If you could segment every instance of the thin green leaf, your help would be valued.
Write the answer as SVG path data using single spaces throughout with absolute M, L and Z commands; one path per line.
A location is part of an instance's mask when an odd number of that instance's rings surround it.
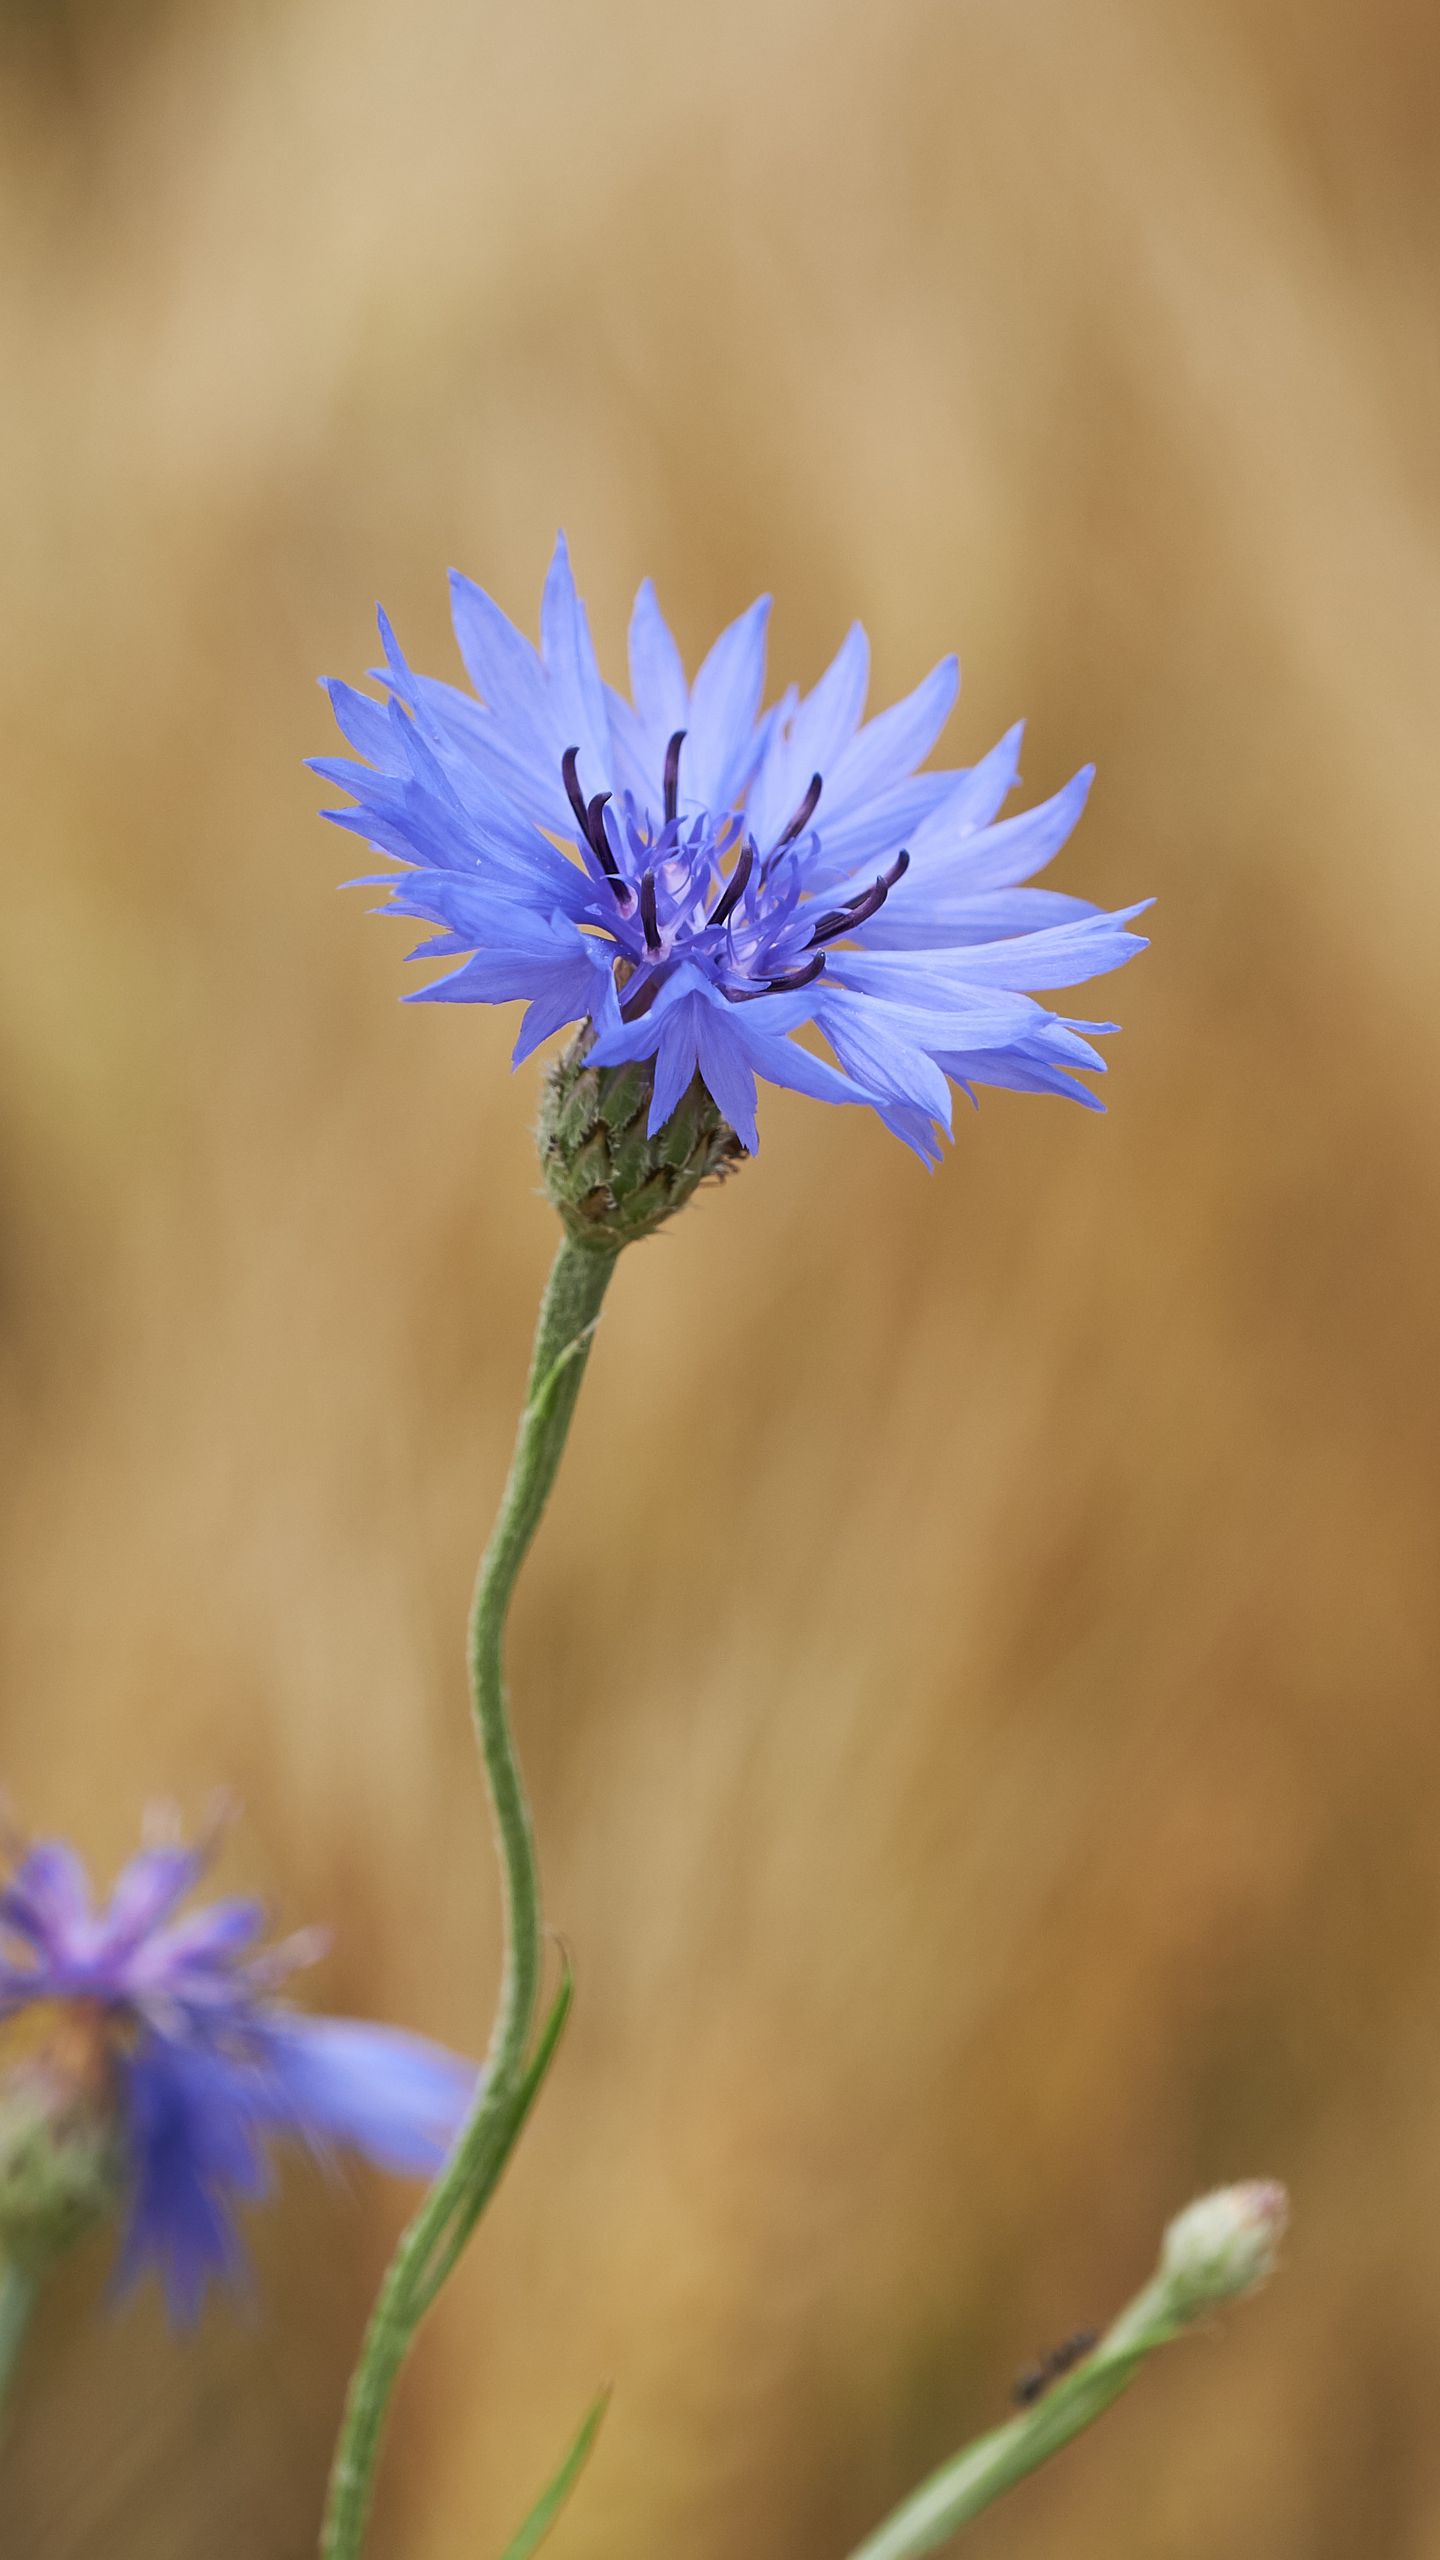
M 589 2458 L 611 2398 L 611 2386 L 606 2385 L 591 2406 L 562 2463 L 520 2529 L 506 2547 L 501 2560 L 528 2560 L 547 2536 L 567 2502 Z
M 597 1316 L 572 1340 L 567 1343 L 527 1399 L 526 1419 L 539 1421 L 548 1413 L 563 1378 L 574 1365 L 587 1359 L 597 1331 L 599 1320 Z
M 573 2004 L 574 1982 L 568 1955 L 561 1946 L 562 1978 L 530 2061 L 515 2088 L 511 2104 L 495 2122 L 487 2146 L 474 2165 L 473 2183 L 455 2206 L 446 2229 L 436 2237 L 432 2258 L 423 2273 L 421 2299 L 426 2308 L 435 2298 L 464 2249 L 499 2180 L 553 2060 Z

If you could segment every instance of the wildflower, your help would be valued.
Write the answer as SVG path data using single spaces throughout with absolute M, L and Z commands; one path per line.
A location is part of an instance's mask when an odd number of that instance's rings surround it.
M 178 2321 L 196 2314 L 210 2278 L 239 2272 L 236 2206 L 268 2191 L 267 2138 L 295 2136 L 323 2156 L 342 2145 L 401 2175 L 435 2170 L 474 2093 L 475 2068 L 431 2043 L 380 2025 L 301 2013 L 280 1996 L 287 1975 L 320 1952 L 313 1934 L 261 1949 L 262 1911 L 252 1900 L 229 1898 L 176 1917 L 208 1863 L 209 1847 L 156 1838 L 125 1866 L 105 1905 L 96 1907 L 83 1865 L 64 1841 L 36 1844 L 18 1857 L 0 1891 L 0 2247 L 43 2264 L 85 2223 L 120 2204 L 126 2213 L 119 2272 L 122 2285 L 153 2266 Z
M 1087 797 L 1088 768 L 1036 809 L 999 815 L 1017 779 L 1019 727 L 968 770 L 919 772 L 955 701 L 959 670 L 948 658 L 907 698 L 863 725 L 869 645 L 857 624 L 812 692 L 762 709 L 768 600 L 758 602 L 718 638 L 691 684 L 649 581 L 639 589 L 630 630 L 631 699 L 604 685 L 562 537 L 545 584 L 538 653 L 478 586 L 452 577 L 454 629 L 474 694 L 412 671 L 382 614 L 384 705 L 340 682 L 327 688 L 342 732 L 364 761 L 320 760 L 314 769 L 352 793 L 356 807 L 327 814 L 409 868 L 388 878 L 390 909 L 438 928 L 411 956 L 458 961 L 420 1000 L 525 1004 L 515 1060 L 575 1023 L 595 1068 L 645 1067 L 648 1137 L 661 1133 L 697 1082 L 745 1152 L 756 1148 L 756 1077 L 829 1101 L 867 1104 L 927 1162 L 951 1127 L 951 1083 L 1069 1094 L 1098 1107 L 1078 1075 L 1104 1066 L 1092 1037 L 1116 1026 L 1054 1015 L 1035 995 L 1107 972 L 1144 946 L 1127 928 L 1141 907 L 1108 914 L 1081 898 L 1024 886 L 1064 844 Z M 823 1037 L 830 1060 L 800 1045 L 807 1029 Z

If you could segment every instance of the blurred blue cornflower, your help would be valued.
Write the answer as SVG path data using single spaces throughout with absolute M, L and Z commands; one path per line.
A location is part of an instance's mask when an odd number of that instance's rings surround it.
M 1019 725 L 971 769 L 920 773 L 958 691 L 957 661 L 946 658 L 912 695 L 862 726 L 869 644 L 858 623 L 813 691 L 763 711 L 767 598 L 722 633 L 690 683 L 649 581 L 639 589 L 630 626 L 631 701 L 603 684 L 562 536 L 544 590 L 539 654 L 479 587 L 452 574 L 454 630 L 475 695 L 410 670 L 382 613 L 387 705 L 334 681 L 327 689 L 341 730 L 366 762 L 321 759 L 314 768 L 352 793 L 358 806 L 326 814 L 411 868 L 391 885 L 390 909 L 441 928 L 411 956 L 461 959 L 420 1001 L 526 1002 L 516 1061 L 565 1024 L 590 1022 L 596 1066 L 653 1060 L 652 1136 L 698 1076 L 747 1151 L 756 1147 L 756 1076 L 835 1102 L 866 1102 L 928 1162 L 952 1120 L 949 1082 L 1066 1093 L 1099 1107 L 1074 1071 L 1104 1067 L 1088 1036 L 1116 1026 L 1055 1016 L 1032 996 L 1107 972 L 1145 946 L 1125 928 L 1142 907 L 1107 914 L 1084 899 L 1020 886 L 1052 859 L 1077 821 L 1092 775 L 1086 768 L 1044 805 L 1002 820 L 997 813 L 1017 780 Z M 812 1025 L 839 1064 L 811 1055 L 794 1036 Z
M 263 1913 L 253 1900 L 230 1898 L 175 1916 L 203 1872 L 211 1849 L 156 1839 L 125 1866 L 106 1903 L 97 1908 L 83 1864 L 64 1841 L 39 1842 L 20 1855 L 0 1889 L 0 2055 L 13 2048 L 0 2090 L 39 2089 L 56 2125 L 86 2121 L 104 2132 L 127 2213 L 118 2274 L 122 2286 L 151 2266 L 160 2273 L 173 2317 L 186 2322 L 197 2312 L 210 2279 L 241 2271 L 235 2208 L 268 2192 L 267 2137 L 296 2136 L 323 2157 L 342 2145 L 399 2174 L 427 2175 L 438 2166 L 475 2093 L 476 2067 L 427 2041 L 380 2025 L 301 2013 L 277 1995 L 287 1976 L 322 1951 L 316 1932 L 260 1949 Z

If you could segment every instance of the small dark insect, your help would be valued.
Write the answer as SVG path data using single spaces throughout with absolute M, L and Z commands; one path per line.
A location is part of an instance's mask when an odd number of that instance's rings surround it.
M 1072 2335 L 1017 2378 L 1013 2392 L 1014 2401 L 1022 2407 L 1031 2406 L 1041 2398 L 1051 2385 L 1067 2373 L 1097 2345 L 1097 2333 L 1083 2329 Z

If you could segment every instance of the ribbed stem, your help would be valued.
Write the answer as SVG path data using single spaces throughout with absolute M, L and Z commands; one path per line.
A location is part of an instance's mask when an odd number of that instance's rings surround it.
M 474 2106 L 439 2176 L 405 2232 L 380 2291 L 349 2392 L 332 2474 L 321 2546 L 323 2560 L 355 2560 L 363 2546 L 389 2399 L 415 2332 L 502 2172 L 529 2103 L 524 2069 L 537 2007 L 543 1947 L 540 1885 L 528 1805 L 508 1717 L 502 1658 L 504 1628 L 513 1588 L 554 1482 L 585 1369 L 594 1329 L 617 1254 L 566 1239 L 558 1253 L 542 1303 L 524 1409 L 499 1514 L 477 1578 L 468 1630 L 472 1705 L 490 1798 L 502 1876 L 506 1937 L 499 2001 L 485 2069 Z
M 30 2322 L 38 2292 L 37 2280 L 11 2261 L 0 2262 L 0 2411 L 6 2402 Z

